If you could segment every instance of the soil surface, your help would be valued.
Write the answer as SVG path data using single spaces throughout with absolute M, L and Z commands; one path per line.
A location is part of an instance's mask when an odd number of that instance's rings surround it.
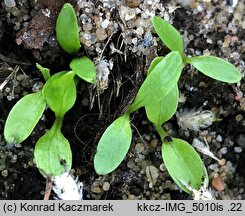
M 244 70 L 245 62 L 245 0 L 239 1 L 236 5 L 231 1 L 176 1 L 144 0 L 120 1 L 112 0 L 88 1 L 84 0 L 58 1 L 49 1 L 3 0 L 0 5 L 0 172 L 0 199 L 43 199 L 46 181 L 36 167 L 33 153 L 36 141 L 52 126 L 55 116 L 48 108 L 29 138 L 22 143 L 14 146 L 5 142 L 3 131 L 8 114 L 16 102 L 26 94 L 40 89 L 45 82 L 35 65 L 37 62 L 50 69 L 52 73 L 67 69 L 72 58 L 60 48 L 55 38 L 55 22 L 57 14 L 64 2 L 72 3 L 76 11 L 81 29 L 80 34 L 82 47 L 78 55 L 86 54 L 95 62 L 98 74 L 101 65 L 108 67 L 109 77 L 97 80 L 97 85 L 93 88 L 84 82 L 79 82 L 77 87 L 78 93 L 75 105 L 65 116 L 62 132 L 69 141 L 72 148 L 74 173 L 84 185 L 84 199 L 192 199 L 191 195 L 181 191 L 168 174 L 161 157 L 161 141 L 154 128 L 147 118 L 143 108 L 136 112 L 131 117 L 134 138 L 127 156 L 118 169 L 108 175 L 100 176 L 95 173 L 93 166 L 93 159 L 100 136 L 109 124 L 129 107 L 145 77 L 147 69 L 152 59 L 157 55 L 166 55 L 169 51 L 158 39 L 151 26 L 150 16 L 158 15 L 168 20 L 179 30 L 183 37 L 186 55 L 214 55 L 225 59 L 235 65 L 240 71 L 243 77 L 241 82 L 231 85 L 213 80 L 199 73 L 193 68 L 186 66 L 179 82 L 180 97 L 178 110 L 179 116 L 184 116 L 193 111 L 210 110 L 220 119 L 207 128 L 198 131 L 186 130 L 180 127 L 176 115 L 162 127 L 172 136 L 181 138 L 194 145 L 199 141 L 209 146 L 211 152 L 220 160 L 218 161 L 200 152 L 210 178 L 210 189 L 215 199 L 245 199 L 245 96 Z M 147 170 L 151 170 L 151 179 L 147 174 Z M 52 192 L 50 199 L 55 199 Z

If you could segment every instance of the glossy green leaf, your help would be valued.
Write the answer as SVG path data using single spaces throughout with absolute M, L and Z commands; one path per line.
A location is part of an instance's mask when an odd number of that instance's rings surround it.
M 170 119 L 175 113 L 177 109 L 178 105 L 179 95 L 178 87 L 176 84 L 175 86 L 169 94 L 161 100 L 151 105 L 145 106 L 146 112 L 148 119 L 155 125 L 161 126 L 159 125 L 161 125 Z
M 6 121 L 6 123 L 4 129 L 4 136 L 7 142 L 10 143 L 17 144 L 23 142 L 31 133 L 41 117 L 44 111 L 46 104 L 45 100 L 42 96 L 41 92 L 37 92 L 37 93 L 28 94 L 18 101 L 15 105 L 11 110 Z
M 76 86 L 74 81 L 74 77 L 75 73 L 72 71 L 68 72 L 61 72 L 51 77 L 44 86 L 43 89 L 43 95 L 47 103 L 51 110 L 55 112 L 56 117 L 60 117 L 64 116 L 67 111 L 74 105 L 76 98 Z
M 62 118 L 57 118 L 54 123 L 51 129 L 39 139 L 35 146 L 34 156 L 35 158 L 36 165 L 44 177 L 58 176 L 71 169 L 72 159 L 72 155 L 69 143 L 67 139 L 65 138 L 61 132 Z
M 172 51 L 174 52 L 169 53 L 166 57 L 157 64 L 152 71 L 147 77 L 141 86 L 132 105 L 131 104 L 129 112 L 132 112 L 143 106 L 149 106 L 154 104 L 160 101 L 171 92 L 176 85 L 180 77 L 183 66 L 181 55 L 176 51 Z
M 156 57 L 153 59 L 147 72 L 147 75 L 149 75 L 153 70 L 158 63 L 160 63 L 160 61 L 161 61 L 165 58 L 161 56 L 157 56 L 159 57 Z
M 131 143 L 132 135 L 132 131 L 130 126 L 130 122 L 129 115 L 125 114 L 114 121 L 106 130 L 103 134 L 99 142 L 97 147 L 97 151 L 94 158 L 94 166 L 97 174 L 106 174 L 111 172 L 117 168 L 123 160 L 125 157 L 129 149 Z
M 241 79 L 241 75 L 237 68 L 228 62 L 220 58 L 213 56 L 198 56 L 196 57 L 188 58 L 187 57 L 186 62 L 191 64 L 192 65 L 198 70 L 207 76 L 208 76 L 214 79 L 228 83 L 236 83 L 240 81 Z
M 67 53 L 72 54 L 76 53 L 79 51 L 80 47 L 80 41 L 78 24 L 76 15 L 72 5 L 69 3 L 65 3 L 62 8 L 58 16 L 56 23 L 56 37 L 58 41 L 61 46 Z
M 36 67 L 39 69 L 43 76 L 46 82 L 50 77 L 50 69 L 42 67 L 40 64 L 36 63 Z
M 162 150 L 162 156 L 166 167 L 168 172 L 178 186 L 187 193 L 191 193 L 182 182 L 186 183 L 192 188 L 197 190 L 201 187 L 202 181 L 204 174 L 204 166 L 202 161 L 200 157 L 193 147 L 185 141 L 177 138 L 172 138 L 172 141 L 168 142 L 163 141 Z
M 182 56 L 184 51 L 183 47 L 183 43 L 182 38 L 179 32 L 168 22 L 161 18 L 157 16 L 156 16 L 152 18 L 152 22 L 155 30 L 158 35 L 165 45 L 172 51 L 178 51 Z
M 96 69 L 94 64 L 92 60 L 85 56 L 83 56 L 78 58 L 73 59 L 71 63 L 70 62 L 70 67 L 76 74 L 78 76 L 82 79 L 90 83 L 95 83 L 96 75 Z

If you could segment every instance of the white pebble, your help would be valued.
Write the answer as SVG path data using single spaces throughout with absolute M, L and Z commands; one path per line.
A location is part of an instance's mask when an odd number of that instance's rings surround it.
M 136 34 L 139 36 L 141 36 L 144 32 L 143 26 L 142 28 L 141 26 L 136 29 Z
M 91 38 L 91 34 L 87 33 L 86 32 L 83 36 L 85 40 L 89 40 Z
M 218 166 L 218 164 L 211 164 L 208 168 L 212 170 L 215 170 Z
M 161 171 L 166 171 L 166 168 L 164 164 L 162 163 L 159 168 Z
M 105 29 L 108 27 L 109 23 L 110 23 L 108 19 L 106 19 L 101 23 L 101 27 Z
M 221 135 L 218 135 L 216 138 L 216 139 L 218 142 L 222 142 L 222 140 L 223 140 Z
M 135 44 L 137 43 L 138 39 L 136 37 L 132 39 L 132 43 Z
M 224 147 L 220 149 L 221 154 L 226 154 L 227 152 L 227 147 Z
M 242 152 L 242 148 L 240 147 L 234 147 L 234 151 L 237 153 L 241 153 Z
M 208 42 L 206 43 L 212 44 L 213 43 L 212 39 L 208 38 L 206 41 Z
M 3 177 L 7 177 L 8 175 L 8 170 L 3 170 L 1 173 L 1 174 Z
M 110 188 L 110 183 L 108 182 L 104 182 L 103 186 L 102 187 L 104 191 L 108 191 Z
M 9 87 L 6 87 L 5 90 L 5 92 L 9 93 L 11 90 Z
M 15 7 L 16 5 L 16 4 L 15 0 L 5 0 L 4 2 L 6 6 L 12 8 L 10 7 Z
M 125 15 L 125 20 L 127 21 L 132 19 L 135 18 L 136 14 L 134 9 L 131 9 L 127 11 Z

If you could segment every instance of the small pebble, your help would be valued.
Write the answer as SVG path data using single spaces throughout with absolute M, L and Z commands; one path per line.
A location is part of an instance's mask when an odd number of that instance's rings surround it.
M 16 4 L 15 0 L 4 0 L 4 2 L 6 6 L 12 8 L 10 7 L 15 7 L 16 5 Z
M 218 162 L 220 166 L 224 166 L 226 164 L 226 160 L 223 158 L 222 160 L 221 158 Z
M 218 191 L 220 192 L 224 190 L 225 189 L 225 185 L 223 180 L 219 177 L 215 177 L 217 178 L 213 178 L 212 182 L 212 186 Z
M 92 30 L 93 29 L 93 25 L 91 23 L 87 23 L 83 25 L 83 28 L 85 32 L 88 32 Z
M 149 145 L 150 145 L 150 148 L 155 149 L 157 147 L 158 141 L 157 139 L 153 139 L 153 141 L 152 139 Z
M 29 160 L 31 161 L 28 161 L 28 166 L 30 167 L 34 167 L 35 165 L 33 160 Z
M 3 170 L 1 173 L 1 174 L 3 177 L 7 177 L 8 175 L 8 170 Z
M 104 182 L 102 188 L 104 191 L 108 191 L 110 188 L 110 183 L 108 182 Z
M 14 144 L 10 143 L 7 144 L 7 149 L 9 150 L 13 148 L 14 146 Z
M 149 187 L 152 188 L 155 184 L 159 176 L 159 172 L 157 168 L 155 166 L 149 165 L 151 166 L 146 167 L 146 175 L 149 182 Z
M 106 19 L 101 23 L 101 27 L 105 29 L 107 28 L 110 22 L 110 21 Z
M 125 21 L 128 21 L 133 19 L 134 17 L 135 19 L 136 14 L 134 9 L 130 9 L 126 11 L 125 16 Z
M 165 182 L 165 187 L 167 188 L 171 188 L 172 186 L 172 181 L 168 180 Z
M 242 152 L 242 148 L 240 147 L 234 147 L 234 151 L 237 153 L 241 153 Z
M 16 163 L 17 161 L 18 156 L 17 155 L 13 155 L 12 159 L 11 160 L 12 163 Z
M 209 164 L 209 169 L 214 170 L 219 167 L 218 166 L 217 164 L 211 164 L 210 166 Z
M 136 37 L 132 39 L 132 43 L 135 44 L 137 44 L 138 40 Z
M 228 150 L 227 151 L 227 147 L 224 147 L 220 149 L 220 151 L 222 154 L 226 154 Z
M 206 41 L 208 42 L 206 43 L 212 44 L 213 43 L 212 39 L 208 38 Z
M 107 38 L 107 34 L 105 30 L 106 29 L 100 28 L 96 30 L 96 35 L 98 40 L 101 41 L 105 40 Z
M 236 140 L 236 141 L 240 147 L 241 146 L 243 148 L 245 148 L 245 134 L 239 134 Z
M 3 165 L 0 165 L 0 171 L 2 171 L 6 168 L 5 164 L 1 164 Z
M 134 195 L 129 194 L 127 200 L 135 200 L 136 199 Z
M 143 26 L 142 28 L 141 26 L 137 28 L 135 34 L 136 32 L 137 36 L 141 37 L 144 32 Z
M 13 145 L 17 148 L 21 148 L 22 146 L 20 143 L 18 144 Z
M 218 142 L 222 142 L 222 140 L 223 140 L 221 135 L 218 135 L 216 138 L 216 139 Z
M 243 115 L 242 114 L 238 114 L 236 117 L 236 121 L 239 122 L 243 119 Z
M 135 165 L 134 161 L 130 160 L 129 162 L 128 160 L 127 167 L 137 172 L 139 171 L 139 167 L 136 165 Z
M 162 163 L 159 168 L 161 171 L 166 171 L 166 168 L 164 164 Z
M 131 7 L 131 8 L 139 6 L 141 2 L 141 0 L 125 0 L 125 4 L 129 7 Z
M 143 152 L 145 148 L 144 149 L 144 144 L 140 143 L 137 143 L 135 147 L 136 152 L 138 153 L 142 153 Z
M 86 107 L 90 106 L 89 105 L 89 99 L 85 97 L 82 101 L 82 105 Z
M 92 187 L 91 191 L 94 193 L 98 194 L 102 192 L 101 188 L 97 186 L 93 187 Z
M 244 188 L 240 188 L 239 191 L 240 195 L 241 194 L 244 192 Z
M 234 52 L 230 54 L 230 57 L 236 60 L 238 60 L 240 57 L 239 53 L 235 52 Z
M 27 77 L 23 74 L 20 74 L 16 76 L 16 80 L 21 81 L 25 80 L 26 78 Z
M 186 98 L 185 94 L 181 93 L 180 92 L 179 99 L 179 103 L 185 103 L 186 102 Z
M 206 139 L 209 144 L 212 140 L 212 137 L 209 135 L 207 135 Z
M 11 88 L 7 87 L 5 89 L 6 94 L 7 92 L 8 94 L 11 90 Z
M 34 83 L 34 84 L 32 88 L 33 93 L 34 92 L 38 92 L 41 91 L 43 87 L 43 83 L 41 82 L 38 82 Z

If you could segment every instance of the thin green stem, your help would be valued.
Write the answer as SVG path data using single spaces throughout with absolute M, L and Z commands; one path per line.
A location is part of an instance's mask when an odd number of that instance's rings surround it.
M 163 141 L 164 137 L 168 135 L 167 134 L 163 129 L 161 126 L 162 125 L 154 125 L 155 128 L 161 138 L 162 142 Z
M 60 132 L 61 129 L 64 117 L 63 116 L 61 117 L 56 117 L 55 121 L 52 127 L 52 129 L 56 130 L 55 131 L 59 130 Z

